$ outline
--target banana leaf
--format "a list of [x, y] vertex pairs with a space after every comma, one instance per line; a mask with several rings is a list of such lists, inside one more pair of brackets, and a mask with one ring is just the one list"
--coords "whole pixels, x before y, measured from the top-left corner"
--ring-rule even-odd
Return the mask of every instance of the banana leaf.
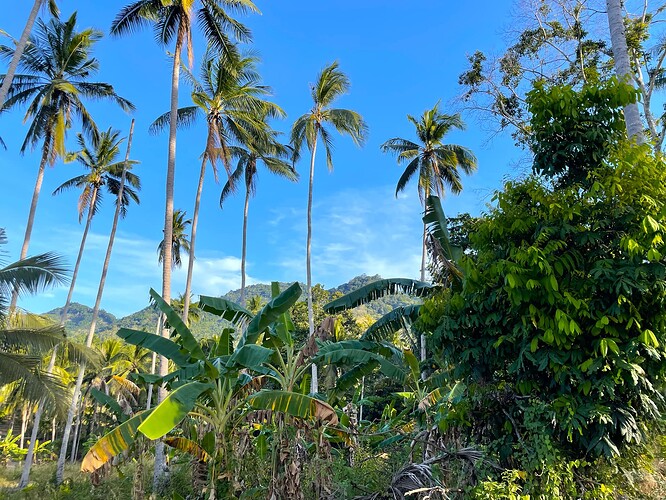
[[[353, 341], [345, 341], [336, 343], [327, 343], [322, 345], [318, 354], [312, 361], [321, 364], [352, 364], [357, 365], [353, 370], [359, 377], [368, 374], [357, 366], [373, 362], [373, 370], [377, 363], [381, 372], [388, 377], [400, 383], [404, 383], [406, 379], [407, 373], [402, 369], [394, 364], [387, 358], [376, 352], [360, 347], [364, 344], [374, 344], [372, 343]], [[345, 383], [352, 384], [348, 376]]]
[[418, 297], [426, 296], [432, 293], [435, 287], [428, 283], [416, 280], [404, 278], [391, 278], [376, 281], [368, 284], [329, 303], [324, 306], [325, 313], [333, 314], [356, 307], [387, 295], [400, 294], [405, 294]]
[[199, 304], [199, 308], [204, 311], [218, 316], [234, 324], [243, 321], [250, 322], [254, 315], [248, 310], [236, 303], [220, 297], [200, 296]]
[[229, 359], [226, 366], [230, 367], [237, 365], [250, 369], [258, 368], [270, 358], [274, 354], [274, 350], [255, 344], [246, 344], [237, 349]]
[[363, 333], [360, 340], [369, 340], [373, 341], [390, 340], [393, 335], [401, 329], [405, 327], [405, 323], [409, 324], [415, 321], [418, 317], [421, 305], [411, 305], [409, 306], [401, 306], [391, 311], [380, 318]]
[[462, 248], [451, 244], [450, 237], [447, 226], [447, 220], [443, 211], [439, 197], [431, 195], [426, 200], [425, 211], [422, 219], [426, 227], [428, 233], [437, 243], [438, 255], [436, 256], [443, 266], [454, 276], [460, 280], [462, 277], [462, 273], [456, 264], [461, 258], [463, 254]]
[[92, 388], [90, 391], [91, 396], [101, 405], [108, 408], [118, 419], [121, 422], [127, 420], [127, 415], [123, 411], [116, 399], [98, 390], [99, 389]]
[[180, 343], [185, 350], [195, 359], [201, 360], [206, 358], [200, 345], [194, 337], [189, 329], [185, 324], [179, 314], [174, 311], [162, 298], [154, 289], [150, 289], [150, 294], [158, 308], [166, 315], [167, 321], [179, 337]]
[[113, 458], [129, 448], [136, 438], [137, 434], [137, 430], [140, 425], [154, 410], [150, 409], [137, 414], [114, 429], [99, 440], [92, 446], [82, 461], [81, 472], [93, 472]]
[[139, 426], [138, 430], [150, 439], [154, 440], [160, 438], [165, 435], [180, 423], [181, 420], [192, 410], [201, 394], [212, 387], [211, 385], [199, 382], [191, 382], [181, 386], [174, 390], [155, 408], [150, 416]]
[[168, 437], [164, 439], [164, 443], [171, 447], [193, 456], [200, 461], [207, 462], [211, 457], [207, 451], [204, 448], [194, 441], [183, 437]]
[[180, 346], [174, 342], [170, 340], [157, 335], [142, 331], [122, 328], [115, 334], [130, 344], [143, 347], [162, 356], [164, 356], [175, 363], [179, 366], [183, 367], [191, 364], [189, 356], [181, 351]]
[[262, 309], [251, 321], [240, 340], [238, 347], [250, 343], [255, 343], [259, 336], [263, 332], [284, 313], [288, 311], [298, 300], [302, 292], [302, 289], [297, 281], [265, 305]]
[[324, 402], [307, 395], [287, 391], [275, 390], [262, 390], [248, 398], [248, 402], [255, 409], [278, 411], [298, 418], [319, 420], [333, 426], [337, 425], [339, 421], [336, 412], [331, 406]]

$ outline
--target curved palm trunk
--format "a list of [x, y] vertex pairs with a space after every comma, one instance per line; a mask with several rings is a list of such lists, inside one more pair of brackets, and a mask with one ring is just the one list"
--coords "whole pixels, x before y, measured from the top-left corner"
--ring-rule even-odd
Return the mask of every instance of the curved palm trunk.
[[44, 0], [35, 0], [22, 34], [19, 40], [11, 60], [5, 76], [0, 87], [0, 109], [6, 100], [6, 98], [21, 57], [24, 51], [33, 26], [38, 14], [40, 8]]
[[66, 321], [68, 310], [70, 305], [78, 274], [79, 269], [89, 230], [93, 216], [93, 208], [96, 201], [98, 191], [98, 187], [95, 187], [91, 197], [88, 214], [75, 265], [66, 302], [61, 313], [60, 325], [64, 325]]
[[[308, 198], [307, 219], [306, 263], [306, 279], [309, 331], [310, 338], [314, 333], [314, 317], [312, 297], [311, 266], [311, 250], [312, 228], [312, 210], [313, 190], [314, 172], [317, 143], [317, 135], [315, 135], [312, 147], [310, 170]], [[318, 391], [318, 372], [316, 363], [312, 363], [311, 368], [311, 388], [310, 392], [315, 395]]]
[[[23, 489], [28, 485], [31, 468], [33, 462], [35, 445], [45, 404], [45, 400], [44, 398], [40, 400], [34, 419], [34, 422], [29, 445], [22, 471], [21, 477], [18, 486], [19, 489]], [[47, 369], [47, 373], [51, 374], [55, 365], [57, 354], [57, 346], [53, 351]]]
[[[47, 164], [51, 147], [51, 135], [47, 132], [44, 142], [40, 164], [34, 189], [23, 242], [19, 259], [21, 260], [26, 258], [32, 233], [38, 200], [40, 194], [44, 176], [46, 164]], [[15, 310], [18, 298], [18, 289], [13, 290], [9, 311]]]
[[195, 246], [199, 212], [201, 198], [205, 176], [207, 159], [207, 156], [204, 152], [201, 168], [195, 201], [194, 209], [191, 227], [190, 249], [188, 255], [188, 267], [185, 292], [183, 300], [183, 313], [182, 318], [185, 323], [188, 324], [188, 318], [190, 302], [191, 284], [193, 272], [193, 267], [195, 255]]
[[[181, 53], [185, 35], [183, 23], [180, 23], [174, 54], [171, 85], [170, 118], [168, 157], [167, 170], [164, 230], [164, 241], [170, 244], [164, 244], [162, 297], [165, 302], [170, 305], [171, 287], [172, 246], [170, 243], [173, 238], [173, 200], [176, 154], [176, 142], [179, 78], [179, 73], [181, 61]], [[166, 459], [164, 451], [164, 444], [161, 440], [155, 443], [155, 454], [153, 484], [153, 491], [160, 491], [167, 474], [166, 467]], [[166, 357], [160, 356], [159, 374], [164, 377], [168, 372], [168, 361]], [[158, 390], [158, 404], [162, 402], [167, 395], [167, 390], [162, 384]], [[162, 336], [168, 336], [168, 332], [162, 327]]]
[[246, 275], [246, 257], [247, 235], [247, 228], [249, 207], [250, 189], [246, 182], [246, 191], [244, 207], [244, 214], [242, 234], [241, 268], [241, 281], [240, 304], [241, 306], [245, 306], [245, 297]]
[[[630, 63], [621, 4], [623, 0], [606, 0], [607, 12], [615, 69], [618, 78], [632, 85], [633, 79], [633, 74]], [[637, 103], [626, 105], [624, 111], [626, 125], [628, 136], [636, 139], [638, 143], [643, 143], [643, 127]]]
[[[121, 210], [123, 194], [127, 168], [132, 141], [134, 125], [134, 118], [131, 123], [124, 167], [117, 199], [115, 212], [99, 285], [95, 303], [93, 310], [91, 324], [86, 340], [86, 346], [90, 348], [96, 330], [96, 326], [110, 260]], [[77, 408], [86, 367], [85, 362], [82, 362], [78, 374], [71, 403], [69, 409], [65, 426], [61, 448], [57, 464], [56, 475], [56, 480], [57, 484], [61, 484], [64, 477], [64, 467], [72, 425]]]

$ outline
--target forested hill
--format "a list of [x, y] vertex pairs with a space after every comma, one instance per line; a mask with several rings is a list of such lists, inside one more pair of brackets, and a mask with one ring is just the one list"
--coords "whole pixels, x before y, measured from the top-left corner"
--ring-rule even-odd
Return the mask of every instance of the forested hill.
[[[140, 310], [122, 318], [117, 318], [112, 314], [101, 309], [98, 319], [96, 333], [98, 338], [103, 339], [114, 334], [117, 329], [122, 327], [140, 330], [155, 331], [158, 316], [157, 312], [150, 305]], [[69, 335], [78, 339], [84, 338], [90, 327], [92, 316], [92, 308], [78, 303], [72, 303], [69, 308], [66, 329]], [[420, 300], [404, 295], [394, 295], [378, 299], [369, 304], [357, 308], [356, 314], [367, 314], [373, 317], [377, 318], [399, 306], [416, 303]], [[224, 326], [224, 322], [215, 316], [205, 313], [201, 313], [199, 321], [194, 322], [192, 326], [193, 334], [198, 337], [205, 337], [218, 333]], [[380, 275], [368, 276], [364, 274], [327, 291], [330, 294], [340, 293], [345, 294], [374, 281], [381, 279]], [[259, 297], [263, 303], [267, 302], [271, 296], [270, 284], [254, 284], [246, 287], [246, 295], [248, 299]], [[232, 290], [222, 297], [232, 301], [238, 302], [240, 298], [240, 290]], [[58, 308], [43, 314], [59, 321], [62, 308]], [[287, 287], [292, 283], [280, 283], [281, 290]], [[301, 299], [306, 299], [304, 294]]]

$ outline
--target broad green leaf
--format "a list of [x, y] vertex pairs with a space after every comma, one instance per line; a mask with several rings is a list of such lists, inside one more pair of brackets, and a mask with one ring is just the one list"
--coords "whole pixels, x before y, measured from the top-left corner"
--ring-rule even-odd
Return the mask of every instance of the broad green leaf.
[[115, 334], [130, 344], [143, 347], [162, 356], [164, 356], [178, 365], [182, 367], [191, 364], [189, 356], [182, 352], [179, 345], [172, 341], [157, 335], [146, 332], [122, 328]]
[[248, 326], [241, 339], [238, 347], [248, 343], [255, 343], [261, 333], [262, 333], [274, 322], [278, 319], [280, 315], [286, 312], [294, 305], [301, 295], [302, 290], [298, 282], [295, 282], [278, 296], [265, 305], [262, 309], [253, 319]]
[[82, 461], [81, 472], [93, 472], [117, 455], [128, 449], [136, 439], [138, 427], [154, 410], [152, 409], [141, 412], [120, 425], [107, 434], [95, 443], [90, 449]]
[[452, 275], [461, 280], [463, 276], [461, 271], [456, 264], [461, 258], [463, 254], [462, 248], [451, 244], [447, 224], [447, 220], [441, 205], [439, 197], [430, 194], [426, 200], [424, 214], [422, 219], [426, 227], [428, 232], [438, 243], [441, 250], [441, 256], [445, 260], [444, 264], [446, 268]]
[[251, 321], [254, 315], [250, 311], [236, 303], [220, 297], [200, 296], [199, 304], [199, 308], [204, 311], [218, 316], [234, 324], [241, 320]]
[[91, 396], [100, 404], [109, 408], [121, 422], [127, 420], [127, 415], [123, 411], [116, 399], [102, 392], [95, 388], [92, 388], [90, 391]]
[[193, 358], [200, 360], [205, 358], [202, 348], [196, 340], [189, 329], [185, 324], [179, 314], [171, 308], [154, 289], [150, 289], [150, 294], [153, 299], [160, 310], [166, 315], [167, 321], [171, 327], [178, 334], [181, 345]]
[[332, 314], [356, 307], [386, 295], [401, 294], [405, 294], [419, 297], [426, 296], [432, 293], [436, 287], [428, 283], [406, 278], [394, 278], [390, 279], [384, 279], [373, 282], [343, 296], [325, 305], [324, 308], [325, 312]]
[[410, 350], [406, 349], [407, 350], [403, 350], [403, 355], [406, 362], [409, 367], [414, 381], [418, 381], [420, 378], [420, 371], [419, 362], [415, 355]]
[[227, 362], [227, 366], [230, 367], [237, 365], [250, 369], [258, 368], [270, 358], [274, 354], [274, 350], [255, 344], [246, 344], [237, 349]]
[[210, 384], [198, 382], [191, 382], [177, 388], [173, 391], [154, 409], [152, 413], [139, 427], [139, 431], [152, 440], [158, 439], [165, 435], [178, 425], [183, 418], [191, 411], [200, 395], [211, 387]]
[[380, 318], [363, 333], [360, 340], [370, 340], [374, 341], [391, 340], [392, 336], [407, 325], [413, 323], [418, 317], [421, 305], [411, 305], [409, 306], [402, 306], [394, 309]]
[[287, 391], [275, 390], [262, 390], [248, 398], [250, 405], [255, 409], [259, 409], [277, 411], [291, 415], [298, 418], [319, 420], [334, 426], [338, 424], [338, 418], [336, 412], [331, 406], [324, 402], [307, 395]]

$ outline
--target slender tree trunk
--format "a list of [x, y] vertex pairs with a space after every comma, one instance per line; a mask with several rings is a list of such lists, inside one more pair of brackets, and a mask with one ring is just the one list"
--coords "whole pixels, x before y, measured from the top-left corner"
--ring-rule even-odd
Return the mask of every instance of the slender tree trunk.
[[[45, 400], [44, 398], [40, 400], [34, 419], [34, 422], [30, 442], [22, 471], [22, 474], [19, 483], [18, 488], [21, 489], [25, 488], [29, 482], [29, 477], [34, 457], [34, 450], [41, 419], [45, 404]], [[47, 369], [47, 373], [51, 374], [55, 365], [57, 354], [57, 347], [53, 350]]]
[[[154, 384], [149, 384], [148, 388], [147, 397], [147, 403], [146, 408], [148, 411], [151, 407]], [[164, 314], [160, 313], [157, 324], [156, 329], [156, 335], [160, 335], [164, 319]], [[155, 374], [156, 362], [157, 357], [155, 352], [152, 353], [151, 369], [150, 373], [151, 375]]]
[[81, 403], [75, 415], [76, 421], [74, 428], [74, 434], [72, 442], [72, 447], [70, 453], [70, 462], [73, 463], [76, 459], [78, 444], [80, 430], [81, 426], [82, 418], [82, 414], [85, 410], [85, 396], [82, 396]]
[[188, 267], [185, 292], [183, 300], [183, 313], [182, 320], [188, 325], [188, 318], [190, 303], [191, 285], [195, 255], [195, 249], [196, 235], [198, 223], [200, 203], [206, 171], [206, 164], [208, 160], [207, 156], [204, 152], [196, 195], [191, 228], [190, 247], [188, 254]]
[[70, 306], [78, 274], [79, 269], [89, 230], [93, 216], [93, 212], [92, 208], [95, 204], [98, 192], [98, 187], [94, 187], [90, 201], [89, 208], [85, 226], [80, 245], [70, 285], [66, 302], [61, 313], [61, 318], [60, 323], [63, 327], [66, 321], [68, 310]]
[[246, 192], [244, 206], [244, 213], [242, 233], [241, 269], [241, 281], [240, 304], [241, 306], [245, 306], [246, 269], [246, 257], [247, 235], [247, 229], [249, 208], [250, 186], [246, 184]]
[[52, 420], [51, 438], [51, 442], [54, 442], [56, 438], [56, 417], [54, 416]]
[[[93, 310], [91, 324], [86, 340], [86, 346], [90, 348], [94, 336], [107, 273], [116, 232], [121, 210], [126, 173], [128, 165], [134, 126], [134, 118], [131, 122], [124, 168], [121, 178], [120, 188], [117, 196], [116, 207], [103, 267], [95, 303]], [[57, 484], [61, 484], [64, 477], [64, 466], [72, 424], [80, 395], [86, 364], [82, 361], [79, 371], [71, 403], [69, 409], [63, 435], [63, 440], [57, 464], [56, 475], [56, 480]]]
[[422, 250], [422, 257], [420, 277], [420, 281], [425, 281], [426, 275], [426, 244], [427, 230], [425, 222], [423, 226]]
[[21, 423], [21, 428], [19, 444], [20, 448], [24, 448], [25, 440], [25, 435], [27, 431], [27, 424], [29, 416], [30, 411], [30, 407], [26, 402], [22, 409], [21, 414], [22, 418]]
[[[622, 11], [622, 0], [606, 0], [607, 12], [613, 55], [615, 70], [619, 79], [629, 84], [633, 82], [633, 72], [630, 63]], [[627, 133], [629, 137], [635, 139], [638, 143], [643, 143], [643, 127], [637, 103], [626, 105], [624, 111]]]
[[[317, 138], [316, 134], [312, 146], [310, 170], [308, 198], [307, 219], [306, 263], [306, 279], [309, 331], [309, 336], [314, 335], [314, 316], [312, 294], [311, 265], [311, 251], [312, 229], [312, 211], [313, 189], [315, 161], [317, 144]], [[318, 391], [318, 368], [316, 364], [312, 362], [311, 375], [311, 393], [315, 395]]]
[[[45, 137], [38, 174], [33, 192], [29, 214], [20, 255], [19, 259], [25, 259], [27, 254], [31, 237], [38, 200], [41, 190], [46, 165], [48, 161], [51, 142], [50, 134], [47, 131], [47, 137]], [[9, 311], [12, 312], [16, 307], [18, 296], [18, 288], [13, 290]]]
[[35, 0], [22, 34], [19, 40], [11, 60], [5, 76], [0, 87], [0, 109], [5, 102], [21, 57], [25, 49], [33, 26], [39, 12], [39, 10], [44, 0]]
[[[171, 87], [170, 120], [166, 188], [164, 235], [163, 274], [162, 299], [170, 305], [171, 289], [172, 244], [173, 234], [173, 204], [176, 155], [176, 142], [179, 78], [182, 48], [185, 34], [183, 23], [180, 23], [175, 48], [173, 62]], [[156, 442], [153, 481], [153, 490], [158, 493], [167, 477], [166, 460], [164, 449], [164, 444], [161, 440]], [[160, 356], [160, 362], [159, 373], [161, 377], [168, 374], [168, 361], [166, 357]], [[163, 383], [158, 389], [158, 403], [162, 402], [167, 396], [167, 391]], [[162, 337], [167, 332], [162, 327]]]

